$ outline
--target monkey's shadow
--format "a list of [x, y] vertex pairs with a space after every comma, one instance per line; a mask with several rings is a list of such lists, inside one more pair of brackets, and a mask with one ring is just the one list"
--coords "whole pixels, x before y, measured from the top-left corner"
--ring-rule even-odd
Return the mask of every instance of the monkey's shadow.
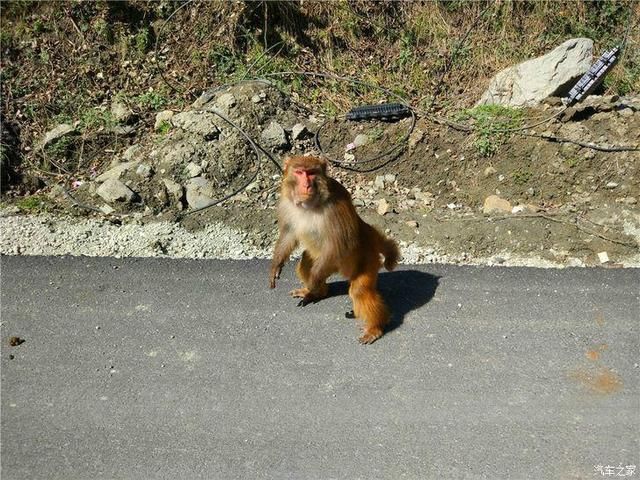
[[[405, 317], [408, 313], [428, 303], [433, 297], [438, 286], [440, 277], [427, 273], [415, 270], [396, 270], [398, 271], [380, 273], [378, 279], [378, 287], [392, 313], [390, 324], [386, 328], [387, 333], [402, 325]], [[329, 282], [329, 297], [344, 295], [348, 295], [349, 282], [345, 281]]]

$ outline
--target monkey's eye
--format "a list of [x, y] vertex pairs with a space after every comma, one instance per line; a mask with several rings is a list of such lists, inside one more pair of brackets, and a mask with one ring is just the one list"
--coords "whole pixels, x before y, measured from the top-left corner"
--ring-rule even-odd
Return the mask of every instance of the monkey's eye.
[[294, 173], [296, 176], [305, 177], [312, 180], [316, 175], [316, 171], [304, 170], [300, 169], [298, 170], [294, 170]]

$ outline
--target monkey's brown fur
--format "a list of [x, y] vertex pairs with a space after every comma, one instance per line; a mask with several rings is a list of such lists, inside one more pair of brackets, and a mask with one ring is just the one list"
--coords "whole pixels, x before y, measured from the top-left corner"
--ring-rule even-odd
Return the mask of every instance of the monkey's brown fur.
[[341, 184], [326, 175], [326, 161], [315, 157], [292, 157], [286, 160], [278, 210], [279, 237], [276, 244], [271, 265], [270, 287], [274, 288], [283, 266], [294, 249], [300, 244], [304, 250], [296, 271], [304, 286], [290, 292], [293, 297], [302, 298], [300, 306], [325, 298], [328, 293], [327, 278], [334, 273], [340, 273], [350, 281], [349, 294], [352, 300], [354, 315], [364, 321], [364, 333], [359, 339], [361, 343], [370, 344], [382, 336], [391, 315], [376, 287], [378, 271], [382, 265], [389, 271], [396, 266], [400, 255], [397, 245], [359, 217], [353, 205], [350, 194]]

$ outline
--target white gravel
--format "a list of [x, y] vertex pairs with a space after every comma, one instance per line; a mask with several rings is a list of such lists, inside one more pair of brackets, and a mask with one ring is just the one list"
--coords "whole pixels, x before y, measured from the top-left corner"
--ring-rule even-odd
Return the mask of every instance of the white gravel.
[[200, 231], [189, 232], [176, 223], [162, 222], [145, 224], [127, 223], [116, 225], [106, 220], [57, 217], [46, 215], [28, 216], [0, 214], [0, 254], [27, 255], [58, 255], [136, 257], [215, 258], [245, 259], [252, 258], [267, 258], [270, 253], [267, 249], [255, 248], [247, 238], [247, 234], [219, 224], [210, 225]]
[[[200, 231], [190, 232], [176, 223], [162, 222], [142, 224], [134, 222], [117, 225], [103, 219], [87, 219], [48, 215], [20, 215], [9, 209], [0, 210], [0, 255], [44, 255], [59, 256], [63, 255], [86, 256], [233, 259], [270, 258], [273, 246], [259, 247], [254, 244], [248, 234], [219, 223], [210, 224]], [[508, 252], [488, 258], [477, 258], [465, 254], [454, 256], [439, 253], [436, 248], [424, 248], [410, 243], [400, 242], [403, 264], [448, 263], [478, 265], [525, 266], [549, 268], [561, 268], [568, 265], [539, 258], [513, 256]], [[574, 263], [570, 266], [583, 266], [582, 262]]]

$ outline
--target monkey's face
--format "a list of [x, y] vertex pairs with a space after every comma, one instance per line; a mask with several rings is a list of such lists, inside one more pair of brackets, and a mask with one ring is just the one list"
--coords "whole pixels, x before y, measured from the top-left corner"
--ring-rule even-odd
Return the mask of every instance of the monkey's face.
[[325, 170], [327, 165], [323, 160], [312, 157], [295, 157], [290, 159], [286, 162], [285, 179], [285, 191], [293, 203], [297, 206], [305, 208], [313, 208], [322, 204], [328, 195], [327, 183]]

